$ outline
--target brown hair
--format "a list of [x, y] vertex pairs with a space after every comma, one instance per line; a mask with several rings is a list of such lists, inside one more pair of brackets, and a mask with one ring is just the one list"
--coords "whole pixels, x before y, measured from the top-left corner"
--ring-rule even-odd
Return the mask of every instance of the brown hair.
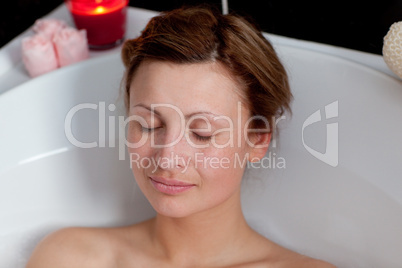
[[[142, 33], [139, 37], [125, 42], [122, 51], [122, 59], [126, 68], [125, 81], [125, 103], [128, 110], [129, 104], [130, 84], [137, 68], [144, 60], [149, 59], [179, 63], [198, 63], [212, 61], [218, 61], [224, 64], [241, 83], [244, 87], [245, 102], [252, 115], [264, 116], [269, 122], [272, 131], [275, 116], [282, 115], [286, 110], [290, 112], [290, 102], [292, 98], [285, 69], [278, 58], [272, 46], [254, 26], [243, 18], [233, 14], [223, 15], [216, 10], [206, 6], [182, 8], [163, 13], [151, 19]], [[253, 120], [253, 128], [266, 127]]]

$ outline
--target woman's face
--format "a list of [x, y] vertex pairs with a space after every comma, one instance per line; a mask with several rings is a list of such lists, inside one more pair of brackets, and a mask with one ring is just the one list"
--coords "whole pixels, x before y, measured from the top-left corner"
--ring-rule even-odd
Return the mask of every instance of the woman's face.
[[179, 64], [157, 61], [145, 61], [138, 68], [130, 86], [130, 102], [129, 113], [130, 119], [128, 137], [131, 166], [137, 183], [156, 211], [161, 214], [172, 217], [182, 217], [213, 208], [239, 198], [241, 179], [248, 160], [253, 156], [253, 147], [247, 143], [244, 132], [250, 112], [240, 103], [241, 99], [236, 92], [240, 91], [239, 85], [229, 74], [226, 68], [219, 63]]

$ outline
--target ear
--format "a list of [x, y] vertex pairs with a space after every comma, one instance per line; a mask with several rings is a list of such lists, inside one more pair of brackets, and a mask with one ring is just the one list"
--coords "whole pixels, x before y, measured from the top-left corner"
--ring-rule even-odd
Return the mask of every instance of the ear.
[[269, 146], [271, 140], [272, 134], [271, 132], [266, 132], [264, 133], [251, 133], [249, 139], [248, 143], [249, 147], [249, 159], [247, 159], [251, 162], [257, 162], [259, 161], [265, 156]]

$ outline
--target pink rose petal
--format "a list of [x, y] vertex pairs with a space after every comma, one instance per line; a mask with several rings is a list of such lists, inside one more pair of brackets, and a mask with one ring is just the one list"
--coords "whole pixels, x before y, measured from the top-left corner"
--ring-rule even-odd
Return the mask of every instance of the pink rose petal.
[[88, 58], [89, 56], [88, 44], [85, 30], [77, 30], [73, 28], [68, 27], [63, 29], [56, 33], [53, 39], [54, 44], [60, 67], [61, 66], [65, 66], [70, 64], [75, 63]]
[[40, 33], [44, 35], [50, 39], [52, 39], [56, 33], [62, 29], [67, 27], [66, 23], [63, 21], [55, 19], [37, 19], [33, 27], [33, 29], [36, 33]]
[[55, 51], [52, 42], [45, 36], [41, 34], [36, 34], [36, 35], [29, 37], [24, 38], [22, 41], [22, 56], [23, 62], [28, 72], [31, 77], [35, 77], [53, 70], [58, 68], [58, 64]]

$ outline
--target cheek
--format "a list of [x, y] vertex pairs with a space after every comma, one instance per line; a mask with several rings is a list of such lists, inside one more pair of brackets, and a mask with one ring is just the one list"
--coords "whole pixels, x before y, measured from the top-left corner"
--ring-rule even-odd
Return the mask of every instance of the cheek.
[[245, 153], [237, 148], [216, 148], [212, 150], [205, 151], [203, 155], [202, 168], [201, 166], [201, 162], [196, 162], [198, 171], [205, 181], [204, 183], [210, 185], [214, 192], [218, 191], [222, 192], [223, 191], [232, 192], [239, 188], [240, 186], [244, 171], [247, 164], [247, 159], [245, 159]]
[[216, 185], [220, 184], [224, 184], [228, 187], [237, 187], [241, 182], [248, 160], [248, 149], [244, 135], [244, 128], [235, 124], [231, 132], [225, 131], [216, 136], [216, 145], [211, 143], [209, 147], [203, 151], [204, 160], [203, 167], [199, 172], [205, 172], [204, 178], [209, 178], [213, 179], [212, 183]]
[[130, 126], [127, 139], [128, 143], [128, 150], [130, 162], [130, 166], [132, 169], [134, 175], [137, 180], [139, 179], [142, 173], [141, 171], [149, 168], [153, 168], [152, 157], [152, 151], [147, 133], [143, 133], [137, 129]]

